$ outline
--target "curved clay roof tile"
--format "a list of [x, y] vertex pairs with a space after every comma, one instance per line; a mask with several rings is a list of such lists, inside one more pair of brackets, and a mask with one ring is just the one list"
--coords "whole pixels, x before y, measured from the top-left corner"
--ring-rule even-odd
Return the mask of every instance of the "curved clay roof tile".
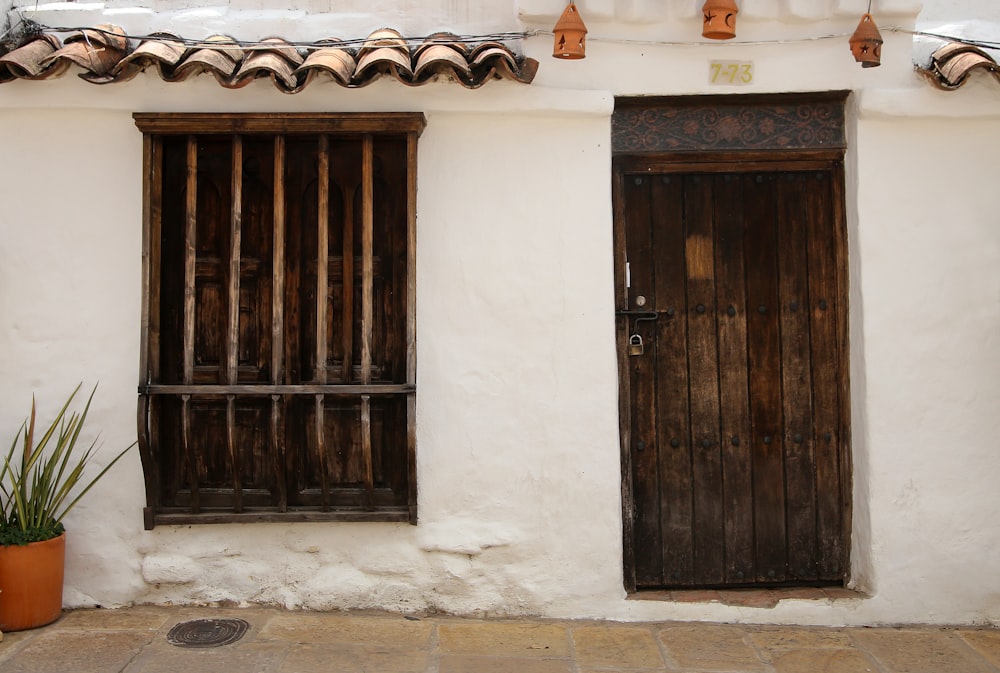
[[400, 32], [390, 29], [376, 30], [356, 53], [334, 37], [314, 44], [306, 54], [281, 38], [270, 38], [245, 51], [234, 38], [219, 34], [197, 42], [163, 32], [142, 38], [134, 52], [129, 53], [129, 40], [120, 27], [107, 25], [77, 30], [62, 43], [50, 32], [38, 35], [20, 47], [0, 57], [0, 83], [21, 79], [46, 79], [60, 77], [73, 63], [84, 69], [80, 76], [93, 83], [126, 81], [154, 65], [162, 80], [176, 83], [209, 71], [224, 88], [240, 88], [261, 77], [267, 77], [284, 93], [297, 93], [311, 82], [326, 75], [342, 86], [361, 87], [386, 74], [411, 87], [432, 80], [436, 74], [447, 74], [466, 88], [477, 88], [495, 78], [531, 83], [539, 65], [534, 59], [518, 57], [500, 42], [485, 42], [471, 50], [453, 33], [436, 33], [428, 37], [412, 54]]
[[154, 33], [151, 37], [160, 38], [143, 40], [134, 51], [124, 57], [113, 69], [112, 74], [120, 81], [128, 81], [151, 66], [155, 66], [158, 70], [160, 77], [166, 81], [174, 81], [173, 69], [180, 61], [187, 49], [178, 36], [168, 33]]
[[63, 74], [69, 66], [69, 62], [60, 62], [54, 65], [50, 63], [48, 68], [42, 65], [43, 61], [59, 49], [61, 45], [57, 37], [50, 34], [38, 34], [25, 44], [9, 52], [0, 58], [0, 81], [9, 81], [14, 78], [27, 79], [45, 79]]
[[348, 86], [351, 82], [357, 66], [354, 56], [346, 49], [332, 46], [314, 51], [307, 56], [304, 63], [296, 69], [296, 74], [299, 75], [304, 73], [311, 77], [314, 73], [325, 72], [332, 76], [341, 86]]
[[301, 65], [304, 60], [302, 56], [294, 46], [284, 39], [276, 37], [262, 39], [258, 46], [247, 52], [264, 52], [273, 53], [279, 55], [291, 64], [295, 66]]
[[126, 51], [128, 47], [128, 39], [123, 28], [112, 24], [100, 24], [93, 27], [74, 32], [67, 36], [63, 43], [67, 44], [80, 41], [106, 46], [121, 51]]
[[932, 53], [930, 66], [926, 68], [919, 68], [918, 71], [929, 79], [932, 84], [943, 90], [955, 90], [964, 85], [974, 71], [981, 70], [992, 75], [1000, 83], [1000, 65], [986, 52], [972, 45], [958, 42], [950, 42]]
[[412, 76], [412, 69], [408, 53], [405, 55], [395, 48], [386, 47], [373, 50], [363, 55], [358, 62], [353, 82], [358, 85], [363, 80], [367, 83], [380, 74], [391, 74], [401, 81], [409, 80]]
[[419, 58], [422, 52], [430, 47], [438, 45], [445, 45], [461, 53], [462, 57], [468, 57], [469, 53], [469, 46], [457, 35], [450, 32], [437, 32], [428, 36], [414, 51], [414, 58]]
[[62, 47], [41, 61], [40, 65], [44, 67], [60, 60], [72, 62], [85, 70], [79, 76], [94, 83], [107, 83], [114, 80], [109, 74], [126, 54], [128, 43], [121, 28], [109, 25], [101, 25], [97, 30], [89, 29], [74, 32], [67, 37]]
[[451, 45], [437, 44], [425, 48], [420, 52], [413, 75], [415, 80], [424, 80], [436, 74], [450, 74], [464, 81], [469, 81], [472, 77], [472, 71], [464, 55], [456, 51]]
[[245, 79], [250, 80], [262, 77], [270, 77], [278, 88], [284, 90], [292, 90], [297, 89], [298, 83], [292, 67], [286, 59], [275, 53], [268, 51], [257, 51], [249, 54], [236, 74], [233, 80], [240, 81]]
[[370, 34], [361, 47], [358, 54], [359, 58], [363, 58], [367, 54], [372, 51], [386, 48], [395, 49], [409, 56], [409, 48], [406, 41], [398, 31], [390, 28], [383, 28], [377, 30]]
[[206, 72], [212, 73], [221, 85], [228, 87], [243, 57], [243, 51], [236, 45], [235, 40], [226, 36], [213, 36], [193, 47], [175, 68], [174, 73], [175, 79], [182, 80]]

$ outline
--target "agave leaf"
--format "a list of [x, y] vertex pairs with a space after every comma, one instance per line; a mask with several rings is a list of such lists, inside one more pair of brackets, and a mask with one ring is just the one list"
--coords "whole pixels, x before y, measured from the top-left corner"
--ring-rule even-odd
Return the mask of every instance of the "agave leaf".
[[36, 414], [36, 403], [34, 393], [32, 396], [32, 404], [30, 417], [30, 421], [27, 426], [26, 436], [24, 446], [24, 460], [22, 461], [22, 465], [26, 464], [30, 455], [33, 444], [33, 440]]
[[[98, 449], [97, 439], [84, 449], [77, 446], [96, 391], [96, 385], [91, 392], [81, 413], [68, 410], [82, 384], [75, 388], [41, 437], [36, 438], [35, 427], [37, 409], [33, 396], [31, 413], [16, 435], [0, 469], [0, 534], [4, 544], [43, 540], [59, 534], [62, 529], [61, 520], [80, 500], [136, 443], [131, 444], [120, 452], [93, 478], [87, 479], [86, 469]], [[19, 442], [23, 444], [19, 462], [14, 462]], [[16, 528], [23, 533], [16, 535], [9, 533]]]
[[138, 444], [134, 442], [119, 453], [91, 480], [87, 483], [73, 500], [54, 517], [56, 521], [61, 521], [64, 517], [77, 503], [104, 475], [121, 458], [132, 448]]

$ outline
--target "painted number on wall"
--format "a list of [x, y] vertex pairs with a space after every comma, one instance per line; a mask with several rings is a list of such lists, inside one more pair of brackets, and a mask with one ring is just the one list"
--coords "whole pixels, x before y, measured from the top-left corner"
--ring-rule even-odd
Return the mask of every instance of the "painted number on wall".
[[709, 82], [714, 85], [747, 85], [753, 83], [754, 73], [753, 62], [733, 61], [714, 61], [710, 63], [709, 76]]

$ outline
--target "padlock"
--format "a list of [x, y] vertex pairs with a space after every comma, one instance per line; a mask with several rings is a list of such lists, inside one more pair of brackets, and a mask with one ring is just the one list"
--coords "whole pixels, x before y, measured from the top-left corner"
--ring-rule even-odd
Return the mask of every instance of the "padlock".
[[629, 352], [630, 356], [637, 356], [642, 355], [644, 351], [644, 347], [641, 335], [635, 333], [630, 336], [629, 343]]

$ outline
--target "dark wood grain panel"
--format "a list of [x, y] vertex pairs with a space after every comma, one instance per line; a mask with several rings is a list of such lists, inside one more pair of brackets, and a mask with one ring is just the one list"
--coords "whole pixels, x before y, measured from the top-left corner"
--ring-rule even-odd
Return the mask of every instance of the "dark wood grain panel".
[[746, 266], [744, 262], [744, 229], [743, 180], [740, 174], [727, 173], [714, 176], [716, 240], [716, 289], [717, 297], [720, 416], [722, 451], [722, 476], [724, 488], [725, 566], [725, 582], [732, 584], [743, 584], [755, 577], [754, 552], [753, 491], [748, 388]]
[[693, 493], [689, 409], [689, 379], [686, 365], [688, 338], [685, 256], [684, 195], [683, 178], [676, 176], [651, 175], [643, 178], [651, 183], [652, 197], [654, 258], [652, 262], [655, 272], [655, 292], [649, 304], [657, 311], [658, 319], [653, 323], [643, 323], [655, 326], [655, 375], [657, 395], [655, 444], [658, 452], [659, 500], [663, 538], [664, 583], [668, 585], [687, 586], [694, 582], [693, 520]]
[[698, 585], [714, 585], [724, 581], [724, 530], [722, 460], [721, 454], [715, 274], [713, 177], [695, 173], [684, 178], [685, 265], [687, 278], [687, 306], [690, 425], [689, 437], [692, 464], [694, 580]]
[[744, 204], [748, 225], [744, 239], [747, 266], [756, 269], [747, 279], [749, 386], [754, 493], [754, 509], [757, 582], [784, 581], [786, 556], [785, 500], [783, 454], [780, 344], [777, 265], [777, 205], [775, 201], [775, 173], [757, 173], [746, 176], [744, 183]]
[[[631, 381], [631, 450], [636, 514], [634, 525], [636, 580], [638, 585], [659, 586], [663, 581], [662, 531], [660, 518], [659, 485], [656, 439], [656, 394], [653, 349], [646, 354], [628, 357], [627, 364]], [[653, 230], [650, 193], [650, 180], [643, 176], [626, 176], [624, 186], [627, 201], [634, 206], [628, 212], [625, 223], [629, 244], [627, 251], [630, 271], [629, 306], [635, 308], [637, 296], [646, 296], [649, 303], [655, 301], [655, 281], [653, 265]], [[652, 342], [653, 329], [643, 322], [640, 334], [646, 342]], [[626, 330], [631, 335], [635, 329], [633, 320], [625, 315], [628, 326]]]
[[838, 312], [845, 309], [837, 284], [836, 258], [829, 251], [838, 247], [837, 229], [834, 225], [832, 204], [834, 200], [833, 175], [823, 172], [812, 175], [805, 193], [808, 214], [809, 294], [806, 306], [810, 320], [812, 373], [814, 381], [814, 435], [816, 444], [817, 518], [817, 572], [820, 579], [836, 579], [844, 574], [843, 559], [846, 554], [843, 513], [844, 478], [841, 471], [841, 452], [844, 441], [841, 416], [843, 367], [847, 366], [838, 339]]
[[784, 172], [777, 176], [779, 308], [781, 341], [781, 372], [784, 452], [786, 488], [788, 571], [790, 579], [813, 580], [817, 578], [816, 553], [816, 489], [814, 445], [812, 427], [812, 401], [813, 394], [808, 303], [808, 276], [806, 191], [809, 187], [811, 174], [803, 172]]

